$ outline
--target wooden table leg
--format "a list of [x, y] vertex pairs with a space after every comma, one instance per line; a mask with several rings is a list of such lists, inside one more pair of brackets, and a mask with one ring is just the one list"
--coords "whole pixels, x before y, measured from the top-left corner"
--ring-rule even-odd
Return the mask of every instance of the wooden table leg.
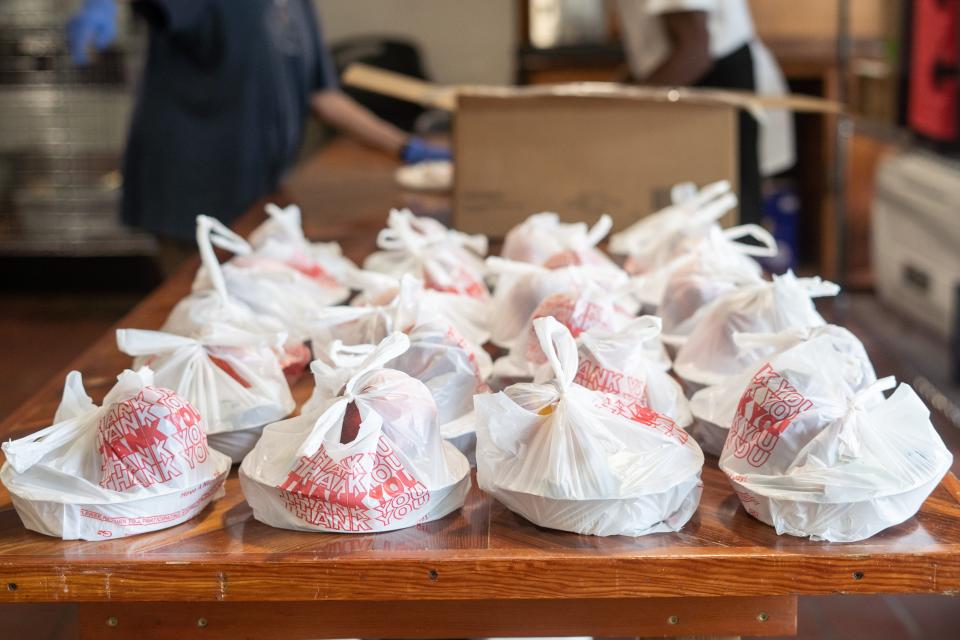
[[78, 607], [81, 640], [163, 639], [180, 640], [186, 637], [233, 640], [245, 638], [288, 640], [323, 638], [467, 638], [471, 637], [587, 635], [605, 637], [708, 637], [793, 635], [796, 631], [797, 597], [718, 597], [572, 600], [385, 601], [252, 602], [82, 603]]

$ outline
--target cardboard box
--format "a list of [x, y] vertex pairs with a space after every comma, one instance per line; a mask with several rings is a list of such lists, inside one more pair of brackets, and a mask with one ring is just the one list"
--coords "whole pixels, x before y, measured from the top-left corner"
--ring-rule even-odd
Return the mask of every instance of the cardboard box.
[[[672, 102], [654, 98], [646, 92], [625, 92], [621, 95], [559, 95], [535, 91], [516, 90], [493, 92], [464, 92], [459, 95], [454, 128], [455, 175], [453, 224], [462, 231], [499, 237], [532, 213], [555, 210], [566, 221], [593, 220], [608, 212], [619, 229], [668, 204], [670, 187], [678, 182], [693, 181], [700, 185], [726, 178], [736, 187], [738, 170], [737, 108], [726, 101], [707, 99]], [[729, 224], [737, 220], [734, 212], [723, 221]]]
[[[675, 183], [692, 181], [700, 185], [724, 179], [738, 186], [738, 110], [745, 109], [762, 116], [762, 110], [785, 108], [796, 111], [839, 114], [843, 108], [835, 103], [803, 95], [759, 96], [753, 93], [712, 89], [645, 87], [604, 83], [581, 83], [519, 87], [443, 86], [355, 63], [343, 73], [342, 83], [455, 113], [453, 142], [455, 162], [453, 225], [464, 231], [502, 237], [510, 228], [533, 213], [553, 210], [569, 221], [593, 220], [608, 212], [619, 229], [668, 204], [668, 191]], [[735, 211], [720, 221], [726, 225], [737, 221]]]

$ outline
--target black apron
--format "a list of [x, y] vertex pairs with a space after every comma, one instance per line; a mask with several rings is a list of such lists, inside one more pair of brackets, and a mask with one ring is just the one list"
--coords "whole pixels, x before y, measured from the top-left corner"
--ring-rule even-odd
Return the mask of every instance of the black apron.
[[[748, 112], [741, 110], [739, 116], [739, 206], [741, 223], [760, 223], [762, 218], [762, 205], [761, 180], [758, 151], [759, 125], [756, 119]], [[753, 59], [749, 44], [746, 44], [728, 55], [715, 61], [710, 70], [694, 84], [698, 87], [739, 90], [752, 92], [756, 90]]]

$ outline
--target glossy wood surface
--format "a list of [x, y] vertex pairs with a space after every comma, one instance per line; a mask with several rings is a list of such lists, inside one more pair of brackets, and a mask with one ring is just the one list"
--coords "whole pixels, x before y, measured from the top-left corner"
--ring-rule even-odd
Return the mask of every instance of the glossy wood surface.
[[[370, 535], [315, 534], [274, 529], [255, 521], [241, 494], [235, 471], [227, 482], [227, 494], [190, 522], [156, 533], [96, 543], [52, 539], [24, 530], [5, 492], [0, 493], [0, 601], [333, 601], [594, 599], [693, 596], [778, 596], [837, 593], [953, 593], [960, 589], [960, 484], [951, 474], [932, 495], [917, 516], [866, 541], [854, 544], [830, 544], [783, 536], [747, 515], [712, 458], [703, 471], [704, 493], [699, 510], [681, 532], [635, 538], [582, 536], [538, 528], [474, 489], [462, 510], [439, 521], [396, 532]], [[287, 196], [303, 204], [308, 236], [341, 241], [346, 254], [357, 260], [372, 249], [374, 236], [391, 205], [413, 204], [443, 214], [443, 198], [413, 199], [392, 187], [392, 162], [347, 144], [337, 144], [315, 158], [291, 183]], [[84, 373], [89, 392], [98, 401], [129, 360], [117, 351], [111, 331], [72, 364]], [[156, 329], [174, 303], [188, 291], [196, 261], [147, 298], [119, 326]], [[2, 423], [0, 437], [27, 434], [49, 423], [61, 394], [61, 375]], [[237, 227], [247, 233], [261, 215], [252, 210]], [[310, 390], [306, 379], [296, 390], [301, 401]]]

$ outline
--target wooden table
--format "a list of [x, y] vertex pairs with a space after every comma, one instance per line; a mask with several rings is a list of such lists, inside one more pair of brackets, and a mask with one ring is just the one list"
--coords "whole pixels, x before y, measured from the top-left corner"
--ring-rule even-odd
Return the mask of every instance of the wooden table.
[[[681, 532], [635, 538], [582, 536], [537, 528], [473, 488], [464, 509], [439, 521], [396, 532], [371, 535], [314, 534], [273, 529], [254, 520], [233, 472], [225, 496], [188, 523], [156, 533], [97, 543], [59, 541], [24, 530], [5, 492], [0, 493], [0, 602], [78, 603], [82, 638], [171, 637], [261, 638], [356, 637], [466, 637], [508, 635], [782, 635], [795, 633], [798, 595], [845, 593], [956, 593], [960, 586], [960, 483], [950, 474], [914, 518], [859, 544], [828, 544], [781, 536], [746, 514], [713, 459], [707, 459], [701, 507]], [[348, 255], [359, 260], [369, 249], [390, 205], [411, 201], [391, 185], [392, 162], [339, 142], [314, 158], [291, 182], [287, 196], [304, 204], [307, 233], [315, 239], [339, 239]], [[107, 333], [70, 366], [83, 371], [90, 392], [98, 401], [129, 360], [115, 349], [113, 332]], [[171, 307], [189, 288], [195, 261], [144, 300], [117, 326], [157, 328]], [[17, 437], [50, 423], [64, 380], [58, 376], [0, 425], [0, 436]], [[260, 212], [250, 211], [237, 227], [246, 233], [258, 222]], [[444, 199], [426, 199], [418, 205], [443, 213]], [[295, 391], [301, 399], [308, 391], [308, 380]]]

